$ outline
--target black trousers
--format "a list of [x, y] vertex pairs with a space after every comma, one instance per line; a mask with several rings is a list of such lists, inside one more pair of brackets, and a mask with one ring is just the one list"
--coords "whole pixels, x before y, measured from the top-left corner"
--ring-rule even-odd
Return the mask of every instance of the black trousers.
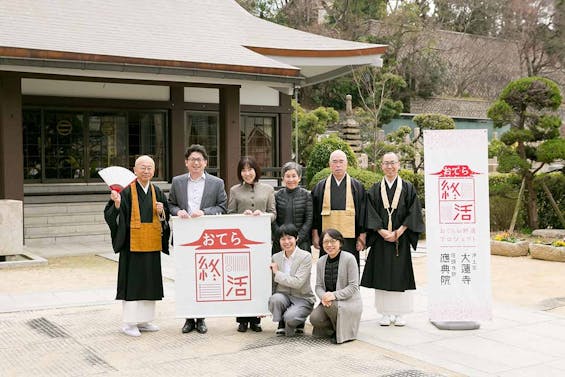
[[236, 317], [236, 321], [239, 323], [259, 324], [260, 324], [261, 320], [261, 318], [257, 317]]

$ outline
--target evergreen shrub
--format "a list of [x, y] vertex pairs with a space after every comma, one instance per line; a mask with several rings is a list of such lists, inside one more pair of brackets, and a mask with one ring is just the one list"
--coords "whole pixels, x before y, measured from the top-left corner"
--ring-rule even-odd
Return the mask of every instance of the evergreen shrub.
[[357, 168], [358, 164], [357, 157], [349, 145], [342, 139], [336, 135], [332, 135], [316, 143], [310, 155], [306, 169], [306, 181], [311, 188], [317, 181], [313, 183], [313, 177], [324, 168], [328, 168], [329, 164], [329, 158], [332, 152], [339, 149], [345, 153], [348, 161], [349, 168]]

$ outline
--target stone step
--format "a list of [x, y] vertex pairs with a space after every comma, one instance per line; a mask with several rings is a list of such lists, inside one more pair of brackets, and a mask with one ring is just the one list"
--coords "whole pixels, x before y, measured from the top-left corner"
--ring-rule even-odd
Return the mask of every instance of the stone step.
[[108, 226], [104, 223], [99, 224], [64, 224], [49, 226], [36, 225], [24, 227], [24, 238], [28, 239], [31, 238], [54, 237], [58, 237], [82, 235], [94, 235], [110, 233]]
[[52, 214], [42, 215], [26, 216], [24, 219], [24, 227], [39, 226], [57, 225], [66, 224], [96, 224], [105, 223], [104, 216], [100, 211], [96, 213], [66, 214]]
[[111, 242], [110, 232], [108, 230], [107, 234], [85, 235], [78, 235], [56, 236], [37, 238], [25, 238], [25, 245], [28, 246], [38, 247], [47, 245], [60, 244], [66, 244], [64, 245], [73, 244], [86, 244], [98, 242], [106, 242], [110, 244]]
[[103, 214], [103, 212], [106, 202], [88, 202], [84, 203], [61, 203], [39, 204], [28, 204], [24, 205], [24, 217], [35, 217], [48, 215], [67, 214], [71, 215], [82, 214]]

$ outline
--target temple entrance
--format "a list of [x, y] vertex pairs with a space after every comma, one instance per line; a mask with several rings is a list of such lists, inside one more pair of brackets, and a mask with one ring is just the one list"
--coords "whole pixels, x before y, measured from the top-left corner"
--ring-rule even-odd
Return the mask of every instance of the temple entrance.
[[132, 168], [138, 155], [148, 154], [155, 160], [156, 168], [155, 180], [166, 180], [166, 111], [91, 111], [24, 108], [23, 113], [24, 165], [24, 180], [29, 183], [66, 182], [100, 182], [97, 172], [105, 167], [115, 165]]

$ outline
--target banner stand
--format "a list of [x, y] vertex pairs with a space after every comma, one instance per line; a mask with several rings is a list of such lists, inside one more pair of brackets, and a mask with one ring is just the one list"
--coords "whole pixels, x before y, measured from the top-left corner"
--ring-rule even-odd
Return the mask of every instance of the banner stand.
[[440, 330], [475, 330], [480, 328], [480, 323], [473, 321], [435, 321], [429, 320], [433, 325]]

